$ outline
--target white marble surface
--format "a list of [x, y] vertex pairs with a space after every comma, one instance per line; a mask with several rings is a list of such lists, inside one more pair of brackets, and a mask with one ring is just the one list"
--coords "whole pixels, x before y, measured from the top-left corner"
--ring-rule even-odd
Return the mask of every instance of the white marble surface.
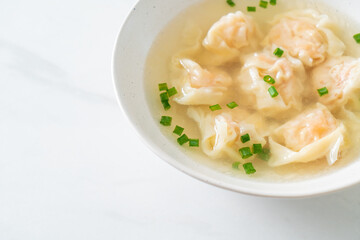
[[117, 106], [112, 84], [110, 67], [112, 48], [117, 32], [135, 0], [74, 1], [64, 0], [47, 1], [43, 0], [2, 0], [0, 4], [0, 231], [0, 240], [37, 239], [41, 240], [80, 239], [232, 239], [360, 239], [360, 186], [317, 198], [293, 200], [256, 198], [222, 190], [193, 179], [179, 172], [156, 157], [141, 143]]

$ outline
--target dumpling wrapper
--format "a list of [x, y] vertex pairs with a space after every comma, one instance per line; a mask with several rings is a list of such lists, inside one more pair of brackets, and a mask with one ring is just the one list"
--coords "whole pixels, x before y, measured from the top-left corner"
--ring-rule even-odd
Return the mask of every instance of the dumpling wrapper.
[[[338, 160], [338, 156], [344, 141], [345, 126], [342, 123], [338, 124], [329, 111], [322, 105], [318, 104], [316, 108], [308, 111], [302, 114], [275, 130], [275, 135], [269, 136], [269, 144], [271, 151], [271, 157], [268, 164], [273, 167], [284, 165], [291, 163], [300, 162], [304, 163], [313, 161], [325, 156], [330, 166]], [[311, 129], [306, 129], [312, 120], [317, 122], [311, 126], [315, 131], [320, 131], [309, 137]], [[299, 144], [302, 148], [296, 151], [292, 148], [296, 148]], [[283, 136], [287, 132], [294, 134], [292, 135]], [[287, 139], [280, 141], [279, 139], [286, 137]], [[291, 143], [292, 149], [289, 146]], [[286, 143], [288, 139], [290, 142]]]
[[258, 47], [259, 37], [261, 35], [258, 27], [254, 21], [251, 16], [246, 15], [240, 11], [236, 11], [238, 12], [228, 14], [224, 16], [211, 27], [206, 36], [203, 42], [204, 48], [208, 50], [211, 54], [219, 57], [220, 56], [224, 63], [238, 57], [241, 53], [248, 52], [251, 50], [255, 50]]
[[[265, 139], [259, 135], [255, 129], [255, 126], [244, 121], [244, 120], [250, 114], [243, 110], [235, 109], [230, 112], [224, 112], [220, 114], [213, 113], [206, 109], [197, 107], [198, 108], [192, 107], [188, 109], [188, 116], [193, 119], [198, 123], [201, 134], [201, 146], [205, 154], [214, 159], [225, 158], [227, 157], [235, 161], [239, 161], [244, 162], [238, 150], [243, 147], [250, 147], [255, 143], [259, 143], [263, 145], [266, 143]], [[248, 133], [252, 140], [244, 144], [240, 140], [240, 136]]]
[[265, 39], [262, 43], [263, 46], [270, 46], [275, 45], [280, 47], [289, 51], [290, 55], [301, 60], [306, 66], [311, 67], [315, 66], [325, 61], [328, 56], [335, 56], [335, 57], [343, 55], [345, 48], [344, 43], [334, 34], [333, 30], [335, 26], [330, 20], [327, 15], [323, 15], [316, 11], [308, 9], [309, 10], [298, 10], [285, 13], [275, 17], [275, 19], [272, 23], [273, 26]]
[[286, 147], [276, 142], [270, 137], [269, 141], [271, 152], [271, 157], [268, 164], [272, 167], [275, 167], [291, 163], [300, 162], [304, 163], [313, 161], [325, 156], [324, 155], [324, 151], [326, 154], [326, 158], [329, 165], [333, 165], [337, 160], [341, 145], [344, 140], [343, 132], [345, 132], [343, 124], [339, 128], [327, 136], [305, 147], [298, 152], [293, 151]]
[[360, 94], [360, 59], [356, 59], [351, 57], [339, 57], [335, 58], [329, 58], [327, 61], [312, 70], [311, 79], [313, 87], [313, 92], [315, 92], [319, 89], [325, 87], [328, 89], [328, 94], [321, 96], [321, 97], [317, 94], [318, 101], [326, 106], [331, 109], [342, 107], [346, 104], [351, 100], [355, 105], [358, 110], [360, 107], [359, 92]]
[[[302, 98], [304, 90], [304, 82], [306, 78], [306, 73], [301, 61], [290, 56], [286, 52], [280, 59], [272, 54], [272, 50], [266, 50], [262, 52], [255, 53], [246, 57], [244, 64], [237, 78], [237, 82], [239, 87], [243, 103], [252, 108], [259, 111], [267, 116], [279, 116], [282, 112], [299, 111], [302, 109]], [[263, 79], [267, 74], [273, 77], [275, 81], [275, 87], [279, 93], [278, 97], [272, 98], [269, 93], [268, 90], [272, 85], [264, 81]]]
[[229, 62], [238, 62], [238, 59], [241, 55], [246, 54], [258, 48], [259, 44], [259, 37], [261, 34], [256, 24], [251, 17], [246, 15], [239, 11], [223, 16], [220, 20], [213, 24], [204, 37], [201, 28], [191, 23], [186, 23], [182, 36], [183, 36], [182, 43], [186, 45], [184, 49], [175, 54], [172, 61], [172, 65], [177, 65], [180, 59], [185, 58], [192, 59], [201, 65], [214, 66], [218, 66], [223, 65]]
[[230, 75], [223, 71], [217, 68], [209, 68], [207, 69], [203, 68], [197, 63], [192, 60], [188, 59], [181, 59], [180, 62], [181, 66], [178, 70], [179, 76], [172, 79], [172, 84], [180, 91], [173, 99], [178, 103], [184, 105], [212, 105], [220, 103], [223, 99], [228, 88], [232, 83], [232, 79]]

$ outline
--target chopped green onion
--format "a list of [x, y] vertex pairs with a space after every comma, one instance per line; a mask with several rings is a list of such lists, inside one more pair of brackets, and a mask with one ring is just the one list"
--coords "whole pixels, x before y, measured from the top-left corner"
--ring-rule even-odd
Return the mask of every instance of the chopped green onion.
[[356, 34], [352, 37], [354, 38], [356, 42], [360, 44], [360, 33]]
[[325, 87], [317, 90], [321, 98], [324, 94], [325, 95], [329, 93], [327, 88]]
[[167, 92], [169, 96], [170, 97], [171, 97], [178, 93], [175, 87], [168, 89]]
[[277, 1], [275, 0], [270, 0], [270, 4], [274, 6], [275, 4], [276, 6]]
[[246, 143], [246, 142], [250, 141], [250, 137], [249, 134], [244, 134], [246, 135], [241, 136], [241, 139], [242, 143]]
[[236, 5], [232, 0], [228, 0], [226, 1], [229, 6], [234, 7]]
[[242, 157], [242, 159], [246, 159], [252, 156], [253, 156], [249, 147], [245, 147], [240, 149], [239, 150], [239, 151]]
[[169, 96], [167, 92], [164, 92], [160, 94], [160, 98], [162, 102], [164, 101], [168, 101], [169, 100]]
[[267, 76], [264, 76], [263, 80], [268, 83], [271, 84], [275, 84], [275, 82], [274, 78], [273, 78], [269, 75], [265, 75]]
[[199, 147], [199, 139], [189, 139], [189, 146], [192, 147]]
[[266, 1], [261, 0], [259, 4], [259, 6], [263, 8], [267, 8], [268, 2]]
[[278, 57], [280, 58], [280, 56], [281, 58], [284, 52], [282, 49], [278, 48], [276, 49], [275, 50], [273, 54]]
[[272, 98], [274, 98], [279, 95], [279, 94], [274, 86], [271, 86], [268, 90], [269, 93]]
[[231, 109], [233, 109], [239, 106], [236, 102], [232, 102], [228, 104], [227, 103], [227, 107]]
[[243, 164], [243, 167], [246, 173], [246, 174], [251, 175], [249, 174], [254, 174], [256, 172], [255, 168], [254, 168], [252, 163], [247, 163]]
[[169, 101], [162, 101], [162, 104], [164, 108], [165, 111], [166, 109], [166, 111], [170, 109], [171, 108], [171, 104], [170, 106]]
[[167, 83], [161, 83], [157, 86], [159, 86], [159, 91], [164, 91], [168, 90], [168, 88]]
[[235, 162], [232, 164], [232, 168], [235, 169], [239, 169], [239, 165], [242, 163], [238, 162]]
[[175, 134], [181, 136], [184, 130], [185, 129], [179, 126], [177, 124], [173, 132]]
[[189, 140], [188, 136], [185, 134], [182, 135], [182, 136], [177, 139], [177, 142], [181, 145], [182, 145], [188, 142]]
[[248, 12], [256, 12], [256, 7], [252, 6], [248, 6], [247, 9]]
[[253, 144], [253, 153], [256, 154], [264, 152], [263, 151], [262, 145], [260, 144]]
[[211, 111], [215, 111], [220, 110], [222, 109], [220, 105], [218, 104], [214, 105], [209, 107]]
[[162, 124], [164, 126], [171, 126], [172, 118], [173, 117], [166, 116], [162, 116], [161, 119], [160, 124]]
[[265, 148], [264, 149], [263, 147], [262, 152], [258, 153], [257, 155], [261, 160], [268, 161], [270, 158], [270, 150]]

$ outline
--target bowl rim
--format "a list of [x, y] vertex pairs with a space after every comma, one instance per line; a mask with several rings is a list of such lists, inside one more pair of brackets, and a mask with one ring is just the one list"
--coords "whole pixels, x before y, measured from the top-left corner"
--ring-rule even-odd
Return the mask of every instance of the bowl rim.
[[[352, 182], [344, 182], [343, 184], [339, 184], [333, 187], [324, 187], [315, 191], [310, 189], [306, 191], [286, 193], [283, 190], [272, 193], [265, 193], [259, 190], [253, 190], [247, 187], [242, 186], [219, 181], [212, 177], [186, 166], [170, 156], [161, 151], [161, 149], [156, 146], [151, 144], [141, 132], [131, 119], [128, 111], [123, 102], [118, 86], [116, 68], [115, 64], [119, 49], [119, 42], [123, 34], [124, 28], [127, 24], [132, 16], [133, 12], [141, 2], [143, 0], [137, 0], [130, 9], [130, 10], [127, 16], [120, 26], [112, 49], [111, 68], [112, 82], [118, 105], [120, 108], [127, 121], [141, 141], [146, 146], [158, 157], [162, 160], [178, 170], [179, 170], [187, 175], [203, 182], [214, 186], [220, 188], [234, 192], [259, 197], [278, 198], [293, 199], [315, 197], [329, 194], [347, 189], [360, 183], [360, 178]], [[277, 183], [268, 183], [272, 185]]]

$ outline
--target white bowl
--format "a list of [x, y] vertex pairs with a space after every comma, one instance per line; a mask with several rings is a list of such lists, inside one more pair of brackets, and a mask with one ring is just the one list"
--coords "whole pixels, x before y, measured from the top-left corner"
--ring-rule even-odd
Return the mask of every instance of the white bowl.
[[[300, 197], [311, 196], [326, 193], [345, 188], [360, 182], [360, 161], [354, 161], [350, 164], [332, 173], [325, 175], [295, 182], [268, 182], [256, 181], [252, 178], [239, 178], [230, 176], [205, 166], [193, 160], [159, 131], [159, 119], [150, 112], [146, 98], [143, 77], [147, 56], [152, 44], [162, 29], [176, 16], [182, 11], [193, 4], [202, 0], [140, 0], [132, 11], [124, 24], [116, 42], [113, 58], [113, 78], [119, 102], [123, 110], [139, 135], [152, 150], [159, 157], [185, 173], [205, 182], [230, 190], [253, 195], [275, 197]], [[360, 2], [355, 0], [325, 0], [326, 4], [341, 12], [345, 12], [352, 19], [359, 21], [358, 9], [360, 9]]]

